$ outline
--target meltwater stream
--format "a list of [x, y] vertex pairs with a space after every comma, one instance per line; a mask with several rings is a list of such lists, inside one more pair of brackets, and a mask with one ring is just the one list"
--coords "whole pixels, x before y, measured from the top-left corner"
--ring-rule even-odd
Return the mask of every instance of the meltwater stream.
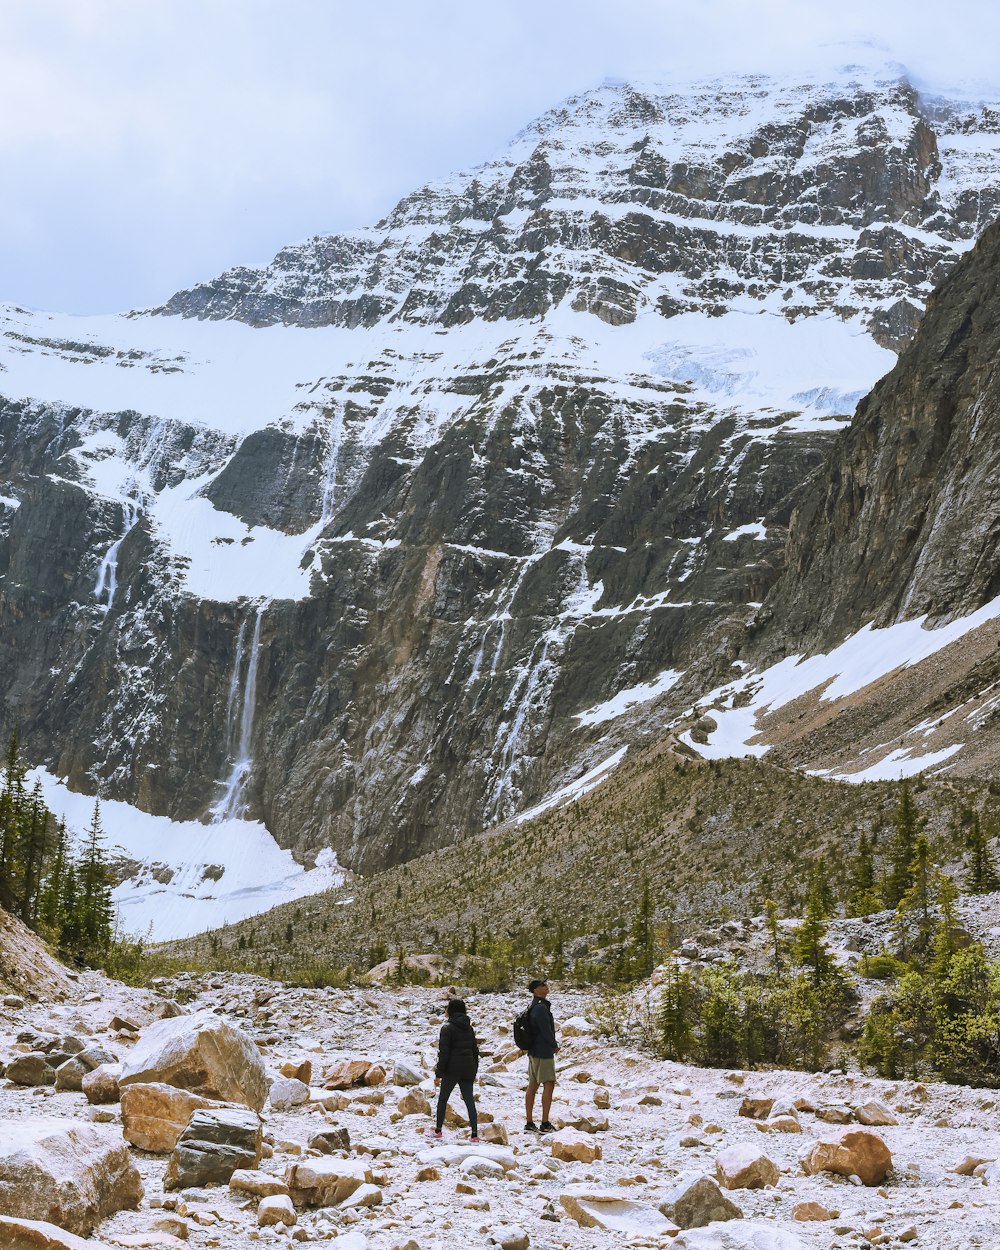
[[[227, 705], [227, 744], [230, 769], [224, 784], [224, 794], [211, 810], [212, 824], [244, 816], [246, 805], [245, 792], [252, 768], [252, 733], [255, 709], [261, 628], [264, 604], [257, 609], [251, 641], [249, 658], [244, 679], [242, 673], [248, 620], [242, 621], [239, 631]], [[239, 694], [242, 683], [242, 700]]]

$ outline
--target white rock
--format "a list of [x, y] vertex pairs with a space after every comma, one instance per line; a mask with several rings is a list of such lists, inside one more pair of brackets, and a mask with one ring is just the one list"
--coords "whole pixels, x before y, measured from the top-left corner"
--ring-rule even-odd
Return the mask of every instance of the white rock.
[[505, 1168], [496, 1160], [479, 1156], [470, 1156], [461, 1162], [459, 1169], [463, 1174], [484, 1179], [496, 1179], [503, 1178], [506, 1174]]
[[358, 1187], [341, 1205], [341, 1210], [367, 1208], [375, 1207], [381, 1204], [383, 1200], [383, 1194], [381, 1189], [372, 1183], [365, 1183]]
[[420, 1152], [417, 1157], [421, 1164], [452, 1166], [460, 1164], [466, 1159], [474, 1156], [493, 1160], [497, 1162], [507, 1171], [514, 1169], [517, 1165], [513, 1151], [507, 1148], [479, 1143], [463, 1145], [441, 1145]]
[[795, 1235], [771, 1226], [745, 1220], [734, 1220], [721, 1224], [682, 1232], [671, 1243], [673, 1250], [808, 1250], [807, 1244]]
[[310, 1100], [310, 1087], [299, 1079], [280, 1076], [271, 1083], [269, 1096], [270, 1106], [277, 1111], [286, 1111], [294, 1107], [303, 1105]]
[[583, 1016], [573, 1016], [560, 1025], [560, 1033], [565, 1037], [589, 1036], [596, 1032], [595, 1026]]
[[676, 1227], [653, 1207], [625, 1198], [619, 1192], [589, 1188], [585, 1186], [574, 1186], [561, 1193], [559, 1201], [568, 1214], [583, 1227], [594, 1227], [630, 1235], [653, 1236], [665, 1236]]

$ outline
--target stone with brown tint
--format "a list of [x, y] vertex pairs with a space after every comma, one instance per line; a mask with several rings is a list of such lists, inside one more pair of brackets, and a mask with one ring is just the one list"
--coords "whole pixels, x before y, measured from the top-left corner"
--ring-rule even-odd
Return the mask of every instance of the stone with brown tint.
[[143, 1196], [142, 1181], [119, 1132], [85, 1123], [40, 1117], [32, 1119], [7, 1121], [0, 1132], [0, 1211], [6, 1216], [51, 1223], [85, 1237], [99, 1222], [118, 1211], [137, 1207]]
[[249, 1035], [210, 1011], [203, 1011], [192, 1015], [159, 1020], [146, 1029], [123, 1063], [120, 1087], [135, 1084], [167, 1084], [213, 1100], [241, 1104], [259, 1112], [265, 1104], [270, 1085], [260, 1052]]
[[888, 1147], [879, 1135], [868, 1129], [858, 1128], [846, 1128], [834, 1135], [817, 1141], [803, 1158], [803, 1168], [809, 1174], [828, 1172], [845, 1176], [857, 1175], [866, 1186], [873, 1186], [881, 1184], [892, 1165], [892, 1157]]

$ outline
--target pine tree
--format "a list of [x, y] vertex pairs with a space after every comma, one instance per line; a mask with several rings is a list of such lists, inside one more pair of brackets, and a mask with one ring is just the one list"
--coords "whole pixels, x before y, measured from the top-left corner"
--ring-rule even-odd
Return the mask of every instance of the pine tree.
[[67, 847], [67, 838], [65, 822], [61, 821], [56, 824], [54, 841], [40, 898], [39, 925], [50, 939], [56, 942], [60, 940], [64, 918], [62, 910], [63, 898], [63, 879], [66, 865]]
[[995, 891], [1000, 888], [1000, 878], [997, 873], [995, 861], [989, 847], [989, 840], [982, 826], [979, 814], [973, 811], [970, 815], [969, 831], [967, 836], [968, 866], [965, 881], [966, 889], [972, 894], [981, 894]]
[[815, 985], [819, 985], [828, 979], [834, 969], [834, 960], [826, 944], [826, 927], [821, 888], [815, 882], [808, 895], [804, 918], [795, 935], [793, 948], [796, 962], [808, 970]]
[[77, 905], [79, 911], [80, 953], [85, 960], [94, 958], [106, 951], [112, 940], [113, 920], [112, 886], [104, 849], [104, 837], [100, 814], [100, 802], [96, 800], [91, 823], [88, 828], [79, 867], [79, 893]]
[[855, 917], [865, 916], [881, 909], [882, 899], [876, 884], [876, 875], [872, 841], [863, 830], [859, 837], [858, 850], [852, 864], [849, 886], [846, 903], [846, 912], [848, 916]]
[[777, 904], [770, 898], [765, 901], [765, 925], [771, 946], [774, 971], [779, 974], [782, 968], [781, 937]]
[[691, 1053], [694, 1046], [694, 1028], [696, 1008], [696, 992], [690, 971], [680, 969], [674, 960], [670, 959], [665, 966], [657, 1013], [657, 1026], [662, 1052], [667, 1059], [683, 1062]]
[[915, 931], [913, 942], [914, 953], [920, 960], [927, 956], [933, 939], [934, 925], [934, 894], [935, 872], [931, 859], [929, 842], [925, 836], [921, 835], [917, 838], [908, 874], [912, 883], [897, 905], [897, 917], [905, 951], [907, 944], [907, 936], [911, 924]]
[[885, 904], [895, 908], [913, 883], [911, 870], [918, 836], [923, 823], [910, 792], [909, 784], [904, 781], [901, 786], [899, 802], [894, 818], [894, 836], [890, 850], [889, 867], [884, 890]]

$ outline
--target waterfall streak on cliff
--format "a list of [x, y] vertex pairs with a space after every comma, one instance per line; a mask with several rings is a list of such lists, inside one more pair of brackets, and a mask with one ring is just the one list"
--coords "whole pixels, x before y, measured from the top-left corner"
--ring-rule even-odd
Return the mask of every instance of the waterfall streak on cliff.
[[252, 733], [255, 710], [261, 627], [264, 606], [257, 610], [243, 690], [241, 707], [238, 722], [236, 717], [247, 622], [242, 623], [239, 632], [227, 706], [227, 735], [231, 765], [222, 797], [212, 810], [212, 823], [243, 817], [246, 806], [245, 790], [252, 770]]
[[130, 501], [125, 501], [123, 505], [124, 509], [124, 524], [122, 533], [111, 545], [100, 563], [94, 594], [99, 604], [106, 592], [107, 602], [103, 605], [108, 611], [113, 603], [117, 587], [117, 565], [119, 552], [124, 539], [137, 522], [139, 515], [136, 505]]

